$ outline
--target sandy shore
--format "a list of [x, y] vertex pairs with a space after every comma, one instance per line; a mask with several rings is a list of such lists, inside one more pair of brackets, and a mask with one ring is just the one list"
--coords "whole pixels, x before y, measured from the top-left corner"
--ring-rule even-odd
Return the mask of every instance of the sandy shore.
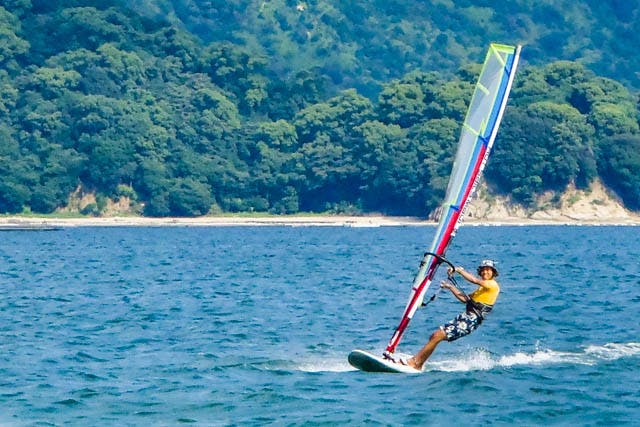
[[[330, 226], [353, 227], [408, 226], [434, 226], [434, 222], [419, 218], [409, 217], [309, 215], [310, 216], [266, 216], [262, 217], [230, 216], [218, 216], [191, 218], [154, 218], [134, 217], [74, 218], [0, 217], [0, 229], [42, 229], [89, 226], [96, 227], [109, 227], [118, 226], [122, 227], [141, 226], [145, 227], [174, 226], [192, 227], [201, 226], [207, 227], [220, 226]], [[553, 218], [535, 219], [511, 217], [507, 218], [484, 220], [479, 220], [468, 218], [462, 223], [463, 226], [536, 225], [640, 225], [640, 219], [635, 217], [628, 217], [605, 219], [599, 218], [591, 219]]]
[[362, 227], [423, 225], [433, 225], [433, 222], [411, 217], [359, 216], [336, 216], [326, 215], [314, 216], [258, 216], [254, 217], [238, 216], [212, 216], [192, 218], [178, 218], [174, 217], [158, 218], [135, 217], [67, 218], [56, 218], [50, 217], [44, 218], [6, 217], [0, 218], [0, 227], [8, 228], [67, 227], [95, 226], [102, 227], [121, 226], [125, 227], [136, 226], [194, 226], [307, 226], [339, 226]]

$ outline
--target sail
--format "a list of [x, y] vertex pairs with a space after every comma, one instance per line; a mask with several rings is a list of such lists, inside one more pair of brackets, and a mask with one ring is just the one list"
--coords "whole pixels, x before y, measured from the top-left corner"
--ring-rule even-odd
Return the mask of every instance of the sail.
[[433, 254], [444, 256], [446, 250], [456, 232], [488, 157], [497, 133], [516, 71], [520, 52], [520, 46], [510, 46], [491, 43], [462, 128], [457, 151], [444, 201], [440, 209], [440, 218], [433, 241], [429, 250], [423, 258], [413, 283], [410, 297], [400, 322], [385, 351], [393, 353], [416, 310], [421, 304], [440, 262]]

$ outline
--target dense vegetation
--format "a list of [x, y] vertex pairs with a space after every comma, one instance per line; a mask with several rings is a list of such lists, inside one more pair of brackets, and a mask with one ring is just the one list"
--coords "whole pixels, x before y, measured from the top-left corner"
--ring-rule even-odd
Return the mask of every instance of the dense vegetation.
[[[443, 195], [460, 126], [491, 34], [498, 10], [478, 4], [454, 7], [447, 2], [350, 2], [231, 1], [201, 8], [189, 1], [161, 1], [129, 2], [138, 15], [119, 0], [5, 0], [0, 8], [0, 212], [50, 212], [64, 206], [75, 189], [98, 194], [98, 203], [84, 212], [99, 214], [106, 198], [129, 197], [147, 215], [195, 215], [223, 211], [267, 211], [277, 213], [308, 211], [345, 211], [424, 215], [436, 207]], [[528, 206], [545, 190], [563, 190], [569, 182], [584, 188], [598, 176], [620, 195], [629, 208], [640, 209], [640, 137], [635, 75], [628, 70], [639, 58], [629, 54], [601, 69], [596, 60], [589, 69], [579, 61], [556, 60], [544, 53], [555, 44], [543, 36], [524, 51], [523, 61], [486, 176], [490, 187]], [[578, 40], [564, 32], [547, 30], [560, 22], [551, 5], [544, 8], [550, 19], [538, 19], [517, 2], [509, 3], [518, 17], [559, 44]], [[437, 35], [434, 40], [424, 38], [425, 28], [397, 18], [403, 14], [414, 19], [430, 12], [426, 25]], [[598, 17], [608, 12], [605, 5], [595, 5], [589, 10]], [[574, 45], [576, 52], [611, 54]], [[620, 20], [620, 27], [637, 25], [637, 20]], [[169, 21], [157, 19], [170, 9]], [[573, 12], [578, 8], [567, 2], [565, 10]], [[512, 21], [500, 31], [520, 26]]]
[[188, 29], [206, 42], [228, 41], [245, 46], [268, 57], [272, 68], [289, 73], [315, 66], [343, 88], [356, 88], [368, 97], [380, 82], [400, 77], [414, 69], [431, 70], [454, 70], [465, 62], [476, 61], [483, 56], [488, 41], [526, 45], [526, 60], [539, 64], [562, 60], [580, 61], [595, 72], [632, 86], [640, 87], [640, 56], [636, 54], [640, 41], [640, 6], [637, 0], [552, 0], [531, 1], [527, 0], [496, 1], [492, 0], [441, 0], [419, 1], [395, 0], [240, 0], [214, 1], [176, 0], [127, 0], [129, 6], [145, 16], [166, 19]]

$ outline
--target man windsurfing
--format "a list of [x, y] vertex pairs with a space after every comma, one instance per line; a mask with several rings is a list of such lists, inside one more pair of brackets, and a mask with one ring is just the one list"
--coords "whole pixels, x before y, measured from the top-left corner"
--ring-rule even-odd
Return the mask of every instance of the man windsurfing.
[[430, 337], [429, 341], [412, 357], [405, 359], [389, 354], [385, 355], [395, 362], [421, 370], [423, 365], [432, 354], [439, 343], [445, 340], [451, 342], [469, 334], [481, 324], [487, 314], [491, 311], [500, 291], [500, 286], [495, 279], [499, 274], [492, 260], [484, 259], [477, 268], [478, 278], [459, 266], [449, 270], [449, 274], [458, 273], [468, 282], [478, 285], [477, 289], [469, 295], [465, 294], [449, 281], [442, 281], [441, 287], [450, 290], [457, 299], [466, 305], [466, 309], [449, 322], [439, 327]]

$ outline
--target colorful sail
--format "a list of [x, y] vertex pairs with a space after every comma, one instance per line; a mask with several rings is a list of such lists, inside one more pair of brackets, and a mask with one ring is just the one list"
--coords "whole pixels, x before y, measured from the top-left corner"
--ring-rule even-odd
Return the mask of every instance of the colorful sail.
[[431, 247], [424, 257], [413, 283], [411, 294], [400, 323], [396, 329], [386, 349], [390, 354], [394, 352], [416, 310], [422, 303], [425, 294], [440, 263], [439, 259], [432, 254], [444, 256], [446, 250], [456, 232], [486, 162], [497, 133], [516, 71], [521, 47], [491, 44], [488, 52], [467, 113], [462, 129], [457, 152], [444, 201], [441, 207], [439, 223]]

